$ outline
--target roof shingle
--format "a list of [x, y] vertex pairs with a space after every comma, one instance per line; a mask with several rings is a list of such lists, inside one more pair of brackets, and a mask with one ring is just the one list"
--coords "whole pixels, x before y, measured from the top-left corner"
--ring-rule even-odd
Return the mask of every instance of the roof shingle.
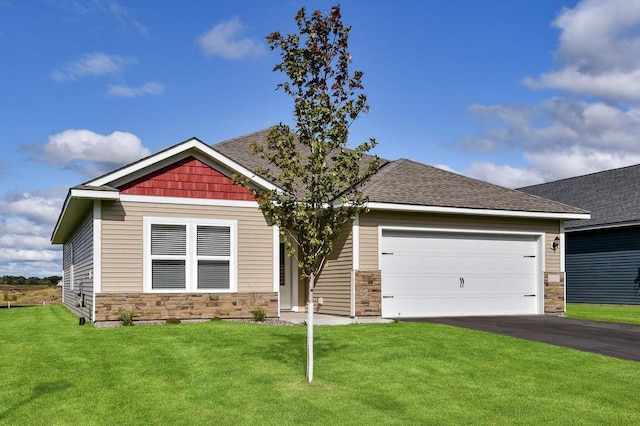
[[[363, 187], [364, 194], [368, 196], [370, 202], [460, 208], [557, 213], [585, 214], [584, 210], [514, 190], [505, 188], [405, 159], [391, 161], [380, 159], [380, 171]], [[260, 167], [268, 169], [270, 165], [258, 155], [254, 155], [248, 144], [254, 143], [265, 145], [270, 129], [266, 129], [222, 142], [212, 146], [217, 151], [250, 170], [254, 171]]]
[[520, 188], [520, 191], [580, 207], [591, 212], [591, 220], [570, 221], [566, 223], [566, 229], [618, 225], [640, 221], [640, 165], [634, 165], [565, 179], [547, 183]]

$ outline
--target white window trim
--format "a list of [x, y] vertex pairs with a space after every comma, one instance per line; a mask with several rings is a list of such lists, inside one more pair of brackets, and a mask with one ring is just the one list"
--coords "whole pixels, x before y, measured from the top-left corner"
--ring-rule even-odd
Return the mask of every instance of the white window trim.
[[[237, 292], [237, 250], [237, 221], [235, 220], [159, 217], [143, 217], [143, 292], [148, 293], [230, 293]], [[151, 224], [183, 225], [187, 226], [187, 253], [185, 257], [186, 261], [186, 289], [152, 289], [151, 228]], [[230, 228], [230, 254], [229, 263], [230, 269], [229, 273], [230, 285], [229, 289], [197, 289], [197, 273], [198, 257], [196, 251], [196, 231], [198, 226], [222, 226]]]

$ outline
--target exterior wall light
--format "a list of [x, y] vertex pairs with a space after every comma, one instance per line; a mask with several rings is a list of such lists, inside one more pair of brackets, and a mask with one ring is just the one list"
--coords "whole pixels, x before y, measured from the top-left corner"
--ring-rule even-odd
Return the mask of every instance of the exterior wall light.
[[559, 236], [556, 236], [551, 246], [552, 250], [555, 252], [558, 248], [560, 244], [560, 240]]

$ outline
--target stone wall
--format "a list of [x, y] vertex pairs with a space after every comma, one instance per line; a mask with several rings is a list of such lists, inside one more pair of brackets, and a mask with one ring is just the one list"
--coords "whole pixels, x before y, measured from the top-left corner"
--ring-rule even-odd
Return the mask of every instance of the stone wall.
[[355, 271], [355, 316], [381, 316], [381, 270], [373, 270], [371, 271]]
[[120, 321], [118, 309], [133, 310], [134, 321], [144, 321], [165, 320], [169, 318], [178, 318], [182, 320], [198, 320], [216, 318], [252, 318], [252, 311], [258, 306], [264, 306], [268, 317], [278, 317], [278, 294], [274, 292], [267, 293], [166, 293], [106, 293], [96, 294], [96, 312], [94, 322]]
[[548, 272], [544, 271], [544, 313], [554, 315], [564, 315], [565, 307], [565, 272]]

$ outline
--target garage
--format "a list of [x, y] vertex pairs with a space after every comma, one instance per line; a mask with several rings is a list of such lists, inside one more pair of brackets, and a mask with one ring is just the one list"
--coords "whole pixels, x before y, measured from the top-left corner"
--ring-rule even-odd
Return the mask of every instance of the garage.
[[540, 273], [539, 235], [472, 233], [416, 230], [382, 229], [380, 244], [380, 266], [382, 273], [382, 316], [387, 317], [420, 317], [486, 315], [525, 315], [541, 313], [542, 297]]

